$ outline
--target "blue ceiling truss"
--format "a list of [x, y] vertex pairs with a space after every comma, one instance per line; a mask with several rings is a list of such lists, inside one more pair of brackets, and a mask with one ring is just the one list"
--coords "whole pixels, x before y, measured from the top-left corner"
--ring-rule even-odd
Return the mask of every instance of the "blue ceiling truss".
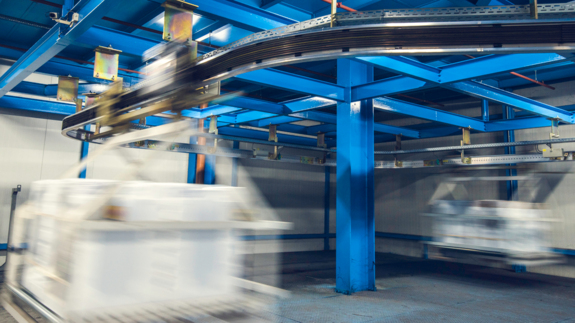
[[[540, 53], [536, 54], [487, 55], [476, 57], [463, 56], [426, 58], [396, 56], [358, 57], [349, 60], [359, 66], [372, 66], [377, 77], [374, 81], [357, 83], [337, 84], [335, 62], [263, 69], [236, 76], [226, 81], [232, 94], [215, 101], [206, 109], [190, 108], [184, 115], [195, 118], [218, 116], [219, 133], [267, 140], [267, 132], [252, 129], [276, 125], [281, 132], [280, 141], [315, 146], [317, 133], [325, 133], [330, 144], [334, 145], [337, 134], [336, 104], [372, 99], [375, 113], [387, 116], [400, 115], [423, 120], [421, 125], [403, 127], [376, 122], [374, 126], [375, 143], [395, 140], [395, 135], [413, 139], [446, 136], [458, 133], [460, 126], [479, 132], [492, 132], [550, 126], [549, 118], [558, 118], [562, 124], [575, 123], [571, 107], [556, 107], [513, 93], [513, 88], [531, 84], [523, 79], [510, 77], [509, 72], [537, 72], [548, 81], [575, 78], [575, 57], [567, 54]], [[102, 21], [116, 9], [132, 5], [129, 1], [93, 0], [79, 0], [71, 10], [80, 13], [80, 21], [71, 28], [54, 25], [41, 38], [22, 41], [9, 36], [0, 37], [0, 58], [13, 65], [0, 78], [0, 106], [4, 107], [66, 115], [75, 112], [74, 105], [53, 100], [58, 86], [23, 81], [34, 72], [54, 75], [73, 75], [87, 82], [80, 85], [80, 93], [105, 91], [108, 82], [93, 78], [93, 66], [85, 61], [97, 45], [109, 46], [121, 50], [120, 71], [126, 86], [131, 86], [141, 81], [141, 58], [144, 52], [161, 42], [159, 32], [163, 16], [159, 0], [153, 0], [157, 8], [128, 23], [142, 26], [147, 29], [127, 27]], [[276, 28], [326, 14], [330, 4], [317, 0], [302, 1], [288, 0], [190, 0], [198, 6], [193, 37], [201, 39], [200, 54], [210, 52], [218, 41], [224, 44], [234, 41], [248, 33]], [[404, 93], [431, 93], [435, 91], [444, 91], [478, 99], [478, 117], [465, 116], [397, 97]], [[476, 4], [463, 0], [436, 1], [344, 0], [344, 4], [359, 10], [388, 8], [444, 6], [442, 2], [449, 2], [451, 6], [472, 6]], [[516, 119], [506, 120], [481, 108], [481, 100], [518, 109]], [[478, 1], [476, 5], [512, 4], [506, 0], [494, 1]], [[35, 98], [18, 96], [13, 93], [32, 94]], [[32, 11], [48, 10], [38, 4]], [[160, 124], [163, 118], [149, 118]], [[64, 2], [53, 0], [55, 6]], [[22, 46], [26, 42], [34, 45]]]

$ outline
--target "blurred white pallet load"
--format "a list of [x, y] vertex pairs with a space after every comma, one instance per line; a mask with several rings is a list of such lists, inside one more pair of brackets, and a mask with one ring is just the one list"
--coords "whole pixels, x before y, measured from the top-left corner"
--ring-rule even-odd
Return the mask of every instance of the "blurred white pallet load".
[[[86, 321], [101, 317], [132, 317], [139, 313], [145, 318], [147, 311], [172, 312], [176, 318], [188, 310], [192, 314], [192, 305], [204, 304], [204, 308], [233, 303], [238, 305], [246, 300], [238, 283], [243, 271], [243, 258], [235, 249], [239, 242], [235, 229], [284, 229], [289, 227], [286, 223], [250, 219], [240, 202], [243, 197], [241, 188], [208, 185], [69, 179], [40, 181], [33, 184], [31, 198], [32, 212], [26, 230], [28, 250], [24, 257], [21, 285], [40, 302], [64, 320], [72, 322]], [[82, 208], [111, 191], [115, 193], [88, 218], [83, 218]], [[170, 311], [174, 306], [179, 306], [182, 313]]]
[[[261, 310], [264, 305], [257, 292], [284, 297], [289, 294], [281, 289], [244, 279], [247, 267], [240, 242], [240, 235], [260, 230], [272, 231], [291, 229], [291, 223], [273, 221], [277, 218], [257, 190], [225, 186], [129, 181], [134, 178], [145, 177], [144, 166], [178, 136], [192, 136], [197, 133], [190, 120], [182, 120], [156, 127], [124, 133], [111, 137], [57, 180], [44, 180], [33, 183], [29, 200], [16, 210], [11, 230], [3, 306], [19, 321], [32, 322], [25, 309], [31, 309], [51, 322], [150, 322], [179, 320], [200, 316]], [[158, 137], [169, 137], [144, 160], [133, 160], [123, 153], [129, 166], [119, 181], [75, 179], [85, 166], [106, 151], [113, 151], [127, 143]]]

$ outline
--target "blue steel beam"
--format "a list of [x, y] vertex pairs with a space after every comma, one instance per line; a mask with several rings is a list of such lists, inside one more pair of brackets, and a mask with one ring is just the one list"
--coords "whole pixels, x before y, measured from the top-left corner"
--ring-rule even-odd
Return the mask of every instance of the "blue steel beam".
[[199, 118], [205, 118], [216, 115], [220, 115], [235, 112], [242, 110], [243, 109], [235, 107], [220, 105], [214, 105], [202, 110], [201, 110]]
[[258, 121], [252, 126], [258, 127], [262, 127], [267, 126], [271, 124], [281, 124], [294, 122], [299, 121], [301, 121], [301, 118], [294, 117], [288, 116], [279, 116], [277, 117], [271, 118], [259, 121]]
[[353, 87], [351, 90], [352, 101], [356, 101], [361, 100], [402, 93], [426, 89], [436, 87], [439, 85], [436, 83], [415, 79], [407, 76], [397, 76]]
[[248, 122], [270, 118], [278, 116], [277, 114], [264, 112], [256, 111], [249, 111], [243, 113], [237, 114], [235, 120], [236, 118], [235, 123], [239, 124], [242, 123], [248, 123]]
[[264, 112], [272, 113], [280, 115], [286, 113], [284, 105], [279, 104], [270, 102], [242, 96], [235, 96], [233, 97], [227, 98], [224, 100], [218, 100], [218, 103], [239, 108], [252, 110]]
[[551, 122], [548, 118], [544, 117], [527, 117], [525, 118], [514, 119], [491, 121], [493, 122], [486, 123], [486, 129], [488, 132], [507, 131], [534, 128], [551, 127]]
[[56, 24], [51, 29], [11, 66], [9, 70], [0, 77], [0, 98], [10, 91], [18, 84], [65, 48], [72, 43], [86, 31], [95, 23], [99, 21], [108, 11], [129, 0], [81, 0], [70, 10], [79, 14], [80, 20], [66, 31], [62, 34], [60, 24]]
[[[264, 140], [268, 140], [269, 134], [268, 132], [241, 128], [235, 127], [224, 127], [219, 129], [218, 130], [219, 134], [224, 135], [236, 136], [241, 137], [256, 139]], [[303, 145], [312, 146], [317, 146], [317, 140], [315, 139], [297, 136], [288, 135], [284, 134], [278, 134], [278, 141], [281, 143], [286, 143]]]
[[[306, 112], [293, 113], [288, 116], [290, 116], [310, 120], [326, 123], [335, 124], [337, 123], [337, 117], [335, 114], [331, 114], [322, 112], [310, 111], [304, 111]], [[419, 132], [408, 128], [392, 126], [378, 123], [374, 123], [374, 131], [379, 132], [390, 134], [401, 134], [407, 137], [414, 138], [419, 138]]]
[[300, 112], [303, 111], [323, 108], [335, 105], [336, 101], [329, 99], [324, 98], [320, 97], [315, 96], [307, 98], [293, 100], [281, 103], [287, 108], [286, 110], [290, 113]]
[[[250, 6], [233, 0], [222, 1], [222, 0], [191, 0], [187, 2], [200, 6], [194, 11], [211, 19], [227, 21], [238, 27], [251, 31], [256, 32], [275, 28], [299, 22], [259, 8]], [[163, 3], [165, 0], [152, 0], [158, 3]]]
[[[352, 101], [372, 98], [424, 89], [475, 78], [487, 78], [499, 74], [516, 70], [546, 66], [568, 61], [570, 59], [556, 54], [514, 54], [512, 55], [491, 55], [471, 60], [447, 65], [440, 68], [439, 78], [434, 77], [432, 71], [423, 68], [421, 63], [406, 59], [401, 60], [401, 64], [394, 64], [385, 57], [361, 58], [379, 67], [405, 74], [410, 76], [399, 76], [385, 79], [358, 86], [352, 87]], [[414, 67], [408, 67], [411, 63]]]
[[4, 95], [0, 100], [0, 107], [7, 108], [48, 113], [60, 115], [69, 115], [75, 113], [76, 105], [71, 103], [66, 103], [59, 101], [50, 101], [27, 98], [8, 95]]
[[475, 130], [481, 131], [485, 131], [485, 123], [476, 119], [455, 114], [444, 111], [423, 106], [395, 99], [384, 97], [386, 98], [380, 98], [374, 99], [374, 109], [395, 113], [407, 115], [422, 119], [454, 125], [460, 127], [470, 127]]
[[544, 53], [542, 54], [522, 54], [500, 55], [491, 55], [451, 64], [441, 67], [440, 78], [440, 83], [445, 84], [479, 78], [485, 79], [498, 74], [513, 71], [521, 71], [522, 69], [539, 67], [558, 63], [570, 60], [563, 56], [553, 53]]
[[94, 48], [101, 46], [106, 46], [111, 45], [111, 47], [122, 51], [122, 55], [129, 55], [141, 57], [145, 51], [160, 43], [160, 42], [144, 37], [141, 37], [136, 35], [99, 26], [94, 26], [88, 30], [75, 41], [77, 42], [89, 45]]
[[527, 98], [490, 86], [474, 81], [466, 81], [464, 82], [459, 82], [447, 85], [445, 87], [459, 92], [467, 94], [480, 99], [485, 99], [502, 104], [512, 106], [527, 111], [547, 117], [554, 118], [559, 118], [565, 122], [569, 123], [573, 123], [573, 116], [571, 112], [552, 106]]
[[439, 68], [433, 67], [410, 58], [398, 56], [397, 57], [385, 56], [377, 56], [373, 57], [358, 57], [354, 59], [364, 63], [368, 63], [386, 70], [404, 75], [412, 76], [414, 78], [424, 81], [429, 81], [435, 83], [439, 83], [441, 70]]
[[329, 99], [340, 101], [344, 101], [344, 88], [340, 86], [330, 83], [321, 81], [276, 70], [268, 70], [258, 70], [236, 76], [237, 79], [291, 91], [309, 94]]

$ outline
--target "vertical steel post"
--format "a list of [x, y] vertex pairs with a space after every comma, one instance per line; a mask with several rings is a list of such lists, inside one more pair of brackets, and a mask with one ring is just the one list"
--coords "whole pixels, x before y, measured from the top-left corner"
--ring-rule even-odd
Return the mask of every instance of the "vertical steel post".
[[[238, 176], [237, 172], [238, 168], [238, 158], [232, 158], [232, 162], [231, 179], [231, 186], [237, 187], [238, 185]], [[240, 142], [236, 141], [233, 141], [233, 149], [239, 149], [240, 145]]]
[[[215, 176], [216, 156], [214, 155], [205, 155], [204, 181], [204, 184], [215, 184]], [[208, 141], [205, 146], [213, 146], [214, 144], [212, 140]], [[205, 128], [206, 129], [210, 128], [209, 127], [209, 122], [204, 122]]]
[[[205, 165], [206, 159], [206, 155], [201, 154], [197, 154], [196, 165], [196, 184], [204, 184]], [[198, 122], [198, 130], [203, 131], [204, 131], [204, 119], [199, 119]], [[197, 142], [198, 145], [205, 145], [206, 143], [206, 138], [204, 137], [198, 137]]]
[[[80, 160], [84, 159], [88, 154], [89, 152], [89, 143], [85, 141], [82, 141], [81, 143], [80, 154]], [[84, 168], [79, 174], [79, 178], [85, 179], [86, 178], [86, 174], [87, 168]], [[89, 131], [90, 129], [90, 125], [85, 125], [83, 129]]]
[[373, 99], [351, 102], [351, 87], [373, 81], [373, 66], [368, 65], [346, 59], [337, 59], [337, 72], [338, 84], [346, 88], [346, 101], [337, 104], [337, 195], [336, 208], [337, 212], [336, 249], [336, 291], [348, 295], [354, 292], [365, 290], [375, 290], [375, 249], [374, 206], [374, 118]]
[[329, 239], [330, 212], [330, 166], [324, 167], [325, 171], [324, 190], [324, 250], [330, 250]]
[[486, 100], [482, 100], [482, 118], [484, 122], [488, 122], [489, 120], [489, 102]]
[[332, 0], [331, 3], [331, 20], [330, 27], [335, 27], [337, 23], [336, 22], [336, 16], [335, 16], [337, 12], [337, 0]]
[[[197, 158], [197, 154], [193, 153], [189, 153], [191, 154], [188, 154], [188, 166], [187, 183], [191, 184], [196, 183], [196, 172]], [[197, 137], [190, 137], [190, 144], [197, 144]], [[198, 120], [194, 119], [195, 123], [195, 127], [197, 127]]]

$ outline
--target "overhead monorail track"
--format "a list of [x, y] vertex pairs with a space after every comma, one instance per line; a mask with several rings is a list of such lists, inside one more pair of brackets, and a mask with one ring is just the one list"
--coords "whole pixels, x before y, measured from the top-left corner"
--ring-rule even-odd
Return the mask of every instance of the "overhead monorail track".
[[[394, 22], [388, 19], [376, 24], [374, 13], [354, 13], [355, 20], [343, 15], [340, 20], [350, 24], [331, 28], [326, 23], [330, 16], [316, 18], [314, 23], [301, 23], [255, 34], [200, 57], [174, 75], [173, 81], [155, 86], [153, 90], [145, 89], [146, 81], [120, 94], [116, 99], [111, 111], [126, 111], [174, 97], [186, 90], [209, 85], [236, 75], [259, 69], [303, 62], [362, 56], [478, 54], [557, 52], [575, 52], [575, 5], [563, 4], [561, 13], [550, 13], [542, 19], [509, 19], [509, 14], [502, 20], [406, 22]], [[63, 119], [62, 133], [66, 136], [69, 131], [97, 121], [98, 104]], [[452, 14], [451, 19], [473, 19], [474, 15]], [[524, 11], [517, 13], [519, 18], [525, 15], [523, 6], [513, 6]], [[417, 19], [439, 19], [428, 15], [421, 15]], [[481, 17], [499, 17], [496, 15], [485, 15]]]

